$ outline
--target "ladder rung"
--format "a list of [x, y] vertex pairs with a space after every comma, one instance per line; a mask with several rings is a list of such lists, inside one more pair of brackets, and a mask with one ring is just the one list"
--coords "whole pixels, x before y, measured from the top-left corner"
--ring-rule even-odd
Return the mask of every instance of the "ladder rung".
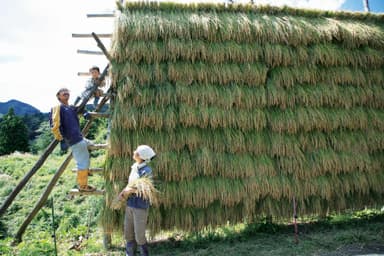
[[102, 17], [104, 18], [115, 17], [115, 16], [114, 12], [110, 13], [96, 14], [87, 14], [87, 17], [90, 18], [97, 18]]
[[110, 114], [108, 113], [92, 112], [88, 112], [89, 114], [92, 118], [96, 118], [100, 117], [109, 118], [110, 116]]
[[104, 97], [110, 96], [113, 94], [109, 92], [105, 92], [107, 93], [102, 93], [104, 94], [100, 96]]
[[88, 149], [91, 150], [106, 149], [108, 148], [108, 144], [94, 144], [92, 145], [88, 145]]
[[[92, 34], [75, 33], [72, 33], [72, 37], [75, 38], [93, 38]], [[96, 35], [100, 38], [111, 38], [112, 36], [112, 34], [98, 34]]]
[[77, 75], [80, 76], [88, 76], [91, 74], [88, 72], [78, 72]]
[[[99, 51], [86, 50], [82, 50], [78, 49], [77, 52], [77, 53], [81, 54], [96, 55], [103, 55], [103, 52]], [[79, 73], [81, 73], [80, 71]]]
[[[102, 168], [91, 168], [90, 167], [89, 172], [94, 173], [101, 173], [105, 170]], [[77, 170], [78, 169], [74, 168], [73, 167], [72, 172], [77, 172]]]
[[82, 71], [77, 72], [77, 75], [80, 76], [88, 76], [92, 75], [88, 72]]
[[105, 191], [103, 190], [97, 190], [90, 192], [80, 191], [77, 189], [71, 189], [69, 193], [69, 195], [73, 196], [78, 195], [104, 195]]

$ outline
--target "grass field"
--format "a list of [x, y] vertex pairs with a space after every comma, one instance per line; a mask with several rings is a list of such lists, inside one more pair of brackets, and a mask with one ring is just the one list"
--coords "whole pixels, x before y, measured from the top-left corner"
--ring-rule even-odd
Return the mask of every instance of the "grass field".
[[313, 223], [299, 224], [298, 244], [295, 242], [294, 231], [294, 227], [290, 225], [255, 224], [247, 226], [242, 230], [238, 232], [228, 229], [220, 234], [211, 233], [205, 236], [193, 236], [184, 241], [171, 241], [157, 245], [153, 245], [152, 252], [155, 255], [248, 255], [355, 255], [354, 253], [366, 254], [369, 253], [384, 253], [384, 215], [370, 215], [364, 212], [361, 216], [351, 215], [342, 215], [334, 216], [324, 221]]
[[[293, 224], [269, 224], [261, 223], [255, 224], [229, 226], [193, 234], [172, 233], [171, 237], [150, 241], [150, 255], [202, 256], [241, 255], [264, 255], [268, 256], [277, 255], [314, 255], [323, 256], [328, 255], [332, 256], [351, 255], [384, 255], [384, 214], [379, 211], [367, 210], [345, 214], [335, 215], [321, 221], [309, 221], [305, 223], [299, 223], [298, 243], [296, 243]], [[85, 254], [94, 256], [103, 255], [124, 255], [124, 246], [122, 242], [121, 244], [107, 251]]]

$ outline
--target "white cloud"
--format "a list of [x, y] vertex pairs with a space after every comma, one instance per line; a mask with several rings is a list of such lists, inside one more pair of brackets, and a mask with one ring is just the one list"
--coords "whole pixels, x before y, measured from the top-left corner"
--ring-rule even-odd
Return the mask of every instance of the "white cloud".
[[255, 5], [256, 4], [260, 4], [264, 5], [267, 4], [275, 6], [283, 6], [285, 5], [298, 8], [318, 9], [329, 10], [335, 10], [339, 9], [343, 5], [346, 0], [254, 0]]

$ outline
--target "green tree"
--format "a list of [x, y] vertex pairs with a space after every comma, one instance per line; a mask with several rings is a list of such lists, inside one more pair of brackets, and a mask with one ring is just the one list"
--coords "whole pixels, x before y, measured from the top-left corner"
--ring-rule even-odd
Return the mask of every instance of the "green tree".
[[0, 155], [4, 155], [17, 151], [25, 152], [29, 151], [28, 136], [28, 130], [25, 124], [21, 118], [15, 115], [13, 108], [10, 108], [7, 114], [3, 116], [3, 118], [0, 123]]
[[52, 133], [51, 130], [50, 125], [48, 121], [46, 121], [41, 123], [39, 128], [36, 130], [35, 131], [36, 134], [39, 134], [36, 139], [32, 141], [31, 145], [31, 149], [32, 153], [36, 154], [37, 153], [40, 151], [44, 150], [50, 143], [54, 138]]
[[24, 122], [28, 129], [28, 137], [29, 141], [33, 141], [41, 135], [41, 130], [40, 132], [41, 124], [47, 122], [49, 118], [48, 113], [35, 113], [33, 114], [27, 114], [22, 117], [23, 122]]

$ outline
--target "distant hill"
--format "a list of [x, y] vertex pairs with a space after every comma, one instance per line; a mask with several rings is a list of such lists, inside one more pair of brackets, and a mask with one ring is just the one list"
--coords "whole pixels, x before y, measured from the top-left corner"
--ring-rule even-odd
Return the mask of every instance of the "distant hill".
[[10, 107], [11, 109], [11, 106], [14, 110], [16, 115], [20, 116], [36, 114], [40, 113], [40, 111], [34, 107], [28, 104], [21, 102], [17, 100], [10, 100], [10, 101], [3, 103], [4, 102], [0, 102], [0, 117], [3, 115], [7, 114]]

